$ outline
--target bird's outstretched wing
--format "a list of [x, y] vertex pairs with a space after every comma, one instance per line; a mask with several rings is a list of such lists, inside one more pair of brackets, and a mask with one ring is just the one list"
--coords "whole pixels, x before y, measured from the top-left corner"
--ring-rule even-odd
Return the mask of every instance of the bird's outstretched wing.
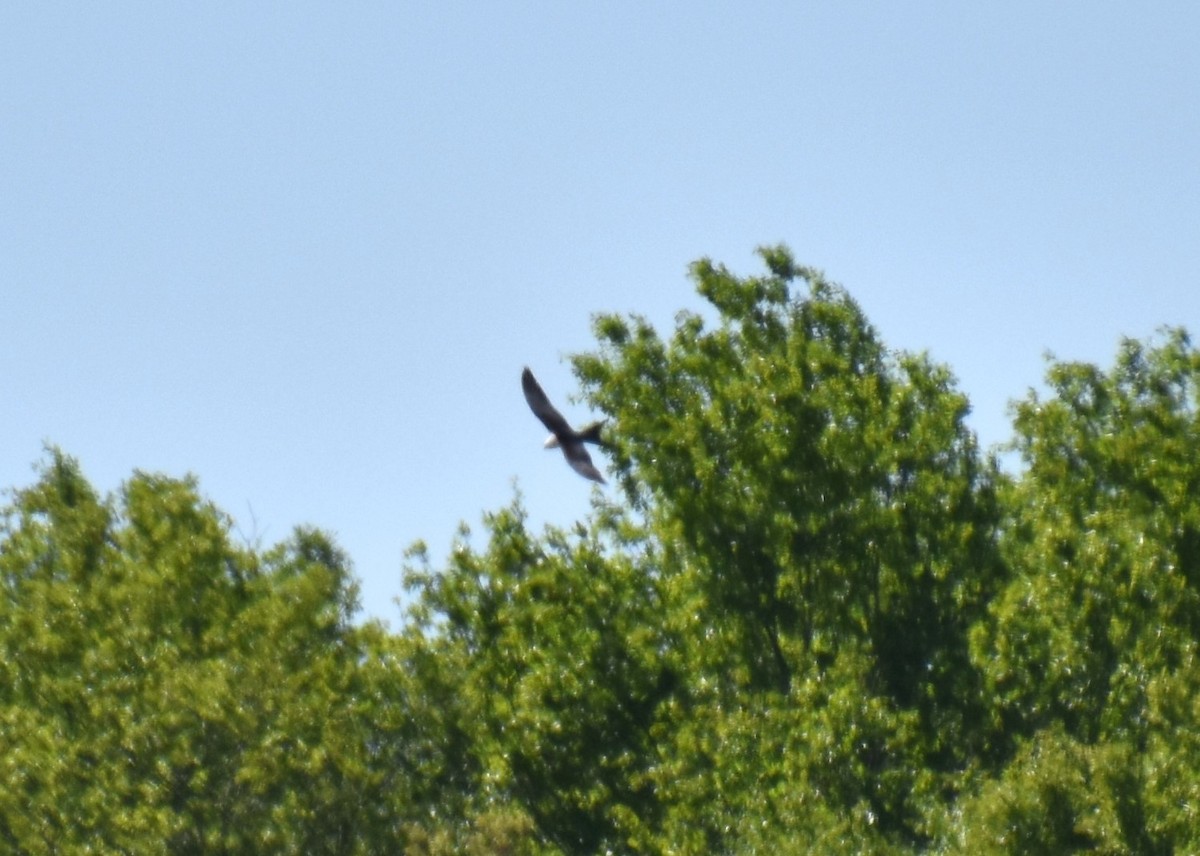
[[576, 472], [585, 477], [601, 484], [607, 483], [597, 468], [593, 464], [589, 454], [581, 442], [573, 442], [562, 445], [563, 452], [569, 464]]
[[522, 372], [522, 387], [527, 402], [533, 412], [545, 426], [549, 430], [559, 439], [560, 444], [573, 437], [574, 433], [565, 419], [552, 405], [530, 370], [527, 366]]

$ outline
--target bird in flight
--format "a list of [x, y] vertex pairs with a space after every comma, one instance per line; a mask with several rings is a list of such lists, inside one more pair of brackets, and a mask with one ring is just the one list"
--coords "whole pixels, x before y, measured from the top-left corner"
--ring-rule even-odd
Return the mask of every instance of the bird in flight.
[[552, 434], [545, 442], [545, 448], [560, 447], [569, 465], [579, 474], [602, 484], [606, 483], [602, 475], [593, 464], [584, 443], [604, 445], [600, 435], [603, 422], [590, 423], [579, 430], [573, 429], [566, 420], [552, 405], [527, 366], [522, 372], [522, 386], [526, 400], [533, 412]]

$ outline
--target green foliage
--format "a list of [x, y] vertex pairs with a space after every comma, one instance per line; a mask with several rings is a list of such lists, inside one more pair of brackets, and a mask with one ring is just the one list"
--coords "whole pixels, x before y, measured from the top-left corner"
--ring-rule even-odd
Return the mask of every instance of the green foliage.
[[606, 847], [623, 849], [620, 830], [653, 822], [657, 804], [646, 769], [653, 741], [651, 732], [657, 708], [668, 696], [676, 679], [667, 655], [670, 645], [657, 619], [663, 607], [653, 575], [612, 546], [619, 538], [625, 548], [637, 549], [628, 526], [615, 516], [602, 517], [595, 526], [568, 534], [552, 530], [540, 544], [529, 535], [518, 503], [486, 518], [488, 548], [480, 555], [467, 548], [465, 530], [446, 570], [433, 574], [422, 551], [416, 551], [405, 581], [418, 597], [404, 642], [411, 671], [430, 661], [454, 666], [428, 675], [438, 698], [453, 699], [440, 713], [447, 719], [435, 730], [450, 737], [445, 754], [453, 760], [451, 769], [472, 771], [474, 796], [451, 822], [465, 828], [496, 805], [515, 806], [535, 825], [541, 842], [567, 852], [602, 852]]
[[1078, 852], [1113, 854], [1156, 852], [1154, 847], [1142, 834], [1142, 809], [1137, 800], [1139, 785], [1136, 758], [1124, 744], [1083, 745], [1066, 736], [1057, 728], [1043, 731], [1016, 753], [997, 780], [986, 782], [976, 794], [963, 799], [957, 810], [956, 839], [949, 853], [1026, 856], [1050, 856]]
[[1196, 796], [1200, 791], [1200, 756], [1196, 752], [1196, 653], [1200, 625], [1200, 358], [1182, 331], [1169, 329], [1156, 345], [1125, 341], [1110, 373], [1085, 364], [1052, 364], [1046, 377], [1054, 397], [1044, 401], [1032, 393], [1015, 407], [1016, 447], [1026, 467], [1007, 497], [1003, 547], [1016, 574], [991, 605], [989, 620], [975, 627], [972, 654], [986, 678], [998, 743], [1010, 749], [1055, 728], [1090, 751], [1126, 753], [1132, 773], [1125, 782], [1124, 798], [1140, 807], [1116, 834], [1100, 835], [1121, 852], [1187, 852], [1198, 846]]
[[113, 501], [100, 500], [73, 460], [53, 451], [37, 485], [19, 492], [5, 514], [0, 567], [0, 834], [11, 852], [362, 852], [361, 831], [388, 822], [390, 797], [370, 763], [369, 741], [379, 738], [361, 700], [367, 677], [355, 667], [371, 653], [371, 629], [356, 630], [348, 623], [356, 604], [346, 561], [320, 532], [303, 531], [262, 557], [230, 542], [228, 520], [197, 495], [194, 483], [137, 473]]
[[[664, 341], [641, 319], [598, 318], [601, 352], [576, 358], [576, 366], [594, 402], [617, 419], [616, 470], [628, 497], [663, 547], [667, 621], [677, 620], [688, 700], [716, 719], [701, 726], [706, 736], [753, 710], [756, 752], [789, 758], [789, 766], [770, 772], [757, 763], [736, 794], [755, 794], [755, 805], [730, 804], [732, 817], [773, 819], [766, 793], [787, 792], [788, 802], [821, 804], [835, 815], [861, 816], [882, 841], [915, 844], [927, 837], [921, 802], [932, 793], [920, 770], [952, 779], [982, 735], [977, 675], [969, 664], [967, 638], [1002, 568], [995, 549], [994, 467], [979, 459], [973, 437], [963, 424], [968, 405], [945, 369], [920, 356], [890, 357], [854, 302], [816, 272], [796, 266], [782, 249], [764, 250], [770, 276], [743, 280], [705, 261], [693, 266], [699, 291], [718, 312], [711, 329], [699, 315], [682, 314], [670, 341]], [[725, 800], [721, 759], [705, 760], [701, 746], [676, 745], [658, 787], [691, 792], [689, 814], [714, 821], [697, 848], [725, 848], [735, 823], [714, 810]], [[829, 734], [834, 726], [856, 736], [846, 742]], [[803, 296], [792, 295], [797, 279], [808, 285]], [[844, 703], [833, 720], [825, 716], [828, 706]]]
[[[978, 641], [1000, 701], [998, 712], [1010, 727], [1028, 730], [1061, 719], [1073, 735], [1090, 741], [1115, 736], [1142, 739], [1139, 726], [1146, 718], [1146, 685], [1161, 669], [1172, 671], [1191, 657], [1200, 625], [1200, 461], [1196, 454], [1200, 437], [1196, 411], [1200, 358], [1176, 330], [1156, 349], [1126, 341], [1113, 371], [1108, 376], [1085, 364], [1053, 365], [1047, 377], [1057, 397], [1045, 403], [1033, 395], [1016, 406], [1017, 447], [1027, 466], [1008, 503], [1011, 517], [1006, 545], [1014, 563], [1026, 569], [995, 604], [996, 625]], [[1042, 672], [1036, 682], [1022, 674], [1032, 667]]]
[[502, 854], [627, 853], [895, 854], [1184, 853], [1200, 849], [1200, 357], [1181, 330], [1122, 345], [1113, 368], [1050, 362], [1046, 389], [1013, 405], [1018, 472], [1002, 475], [965, 426], [968, 404], [948, 370], [923, 355], [889, 353], [853, 299], [781, 248], [764, 248], [765, 275], [742, 278], [705, 260], [692, 267], [704, 313], [681, 313], [666, 337], [639, 317], [597, 316], [597, 350], [573, 358], [586, 397], [608, 417], [619, 500], [596, 499], [586, 522], [532, 533], [520, 500], [485, 515], [478, 538], [464, 528], [441, 567], [415, 545], [404, 569], [411, 608], [398, 631], [353, 623], [356, 593], [348, 562], [326, 535], [306, 528], [266, 551], [235, 543], [226, 517], [200, 497], [195, 482], [136, 472], [114, 497], [100, 498], [71, 459], [52, 449], [35, 485], [15, 492], [0, 529], [0, 841], [9, 852]]

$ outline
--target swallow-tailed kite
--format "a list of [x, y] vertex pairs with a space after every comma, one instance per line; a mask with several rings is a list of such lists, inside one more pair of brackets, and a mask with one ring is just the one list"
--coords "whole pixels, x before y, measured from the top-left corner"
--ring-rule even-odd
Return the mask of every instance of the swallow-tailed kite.
[[522, 374], [522, 385], [525, 397], [532, 411], [553, 434], [545, 442], [546, 448], [560, 447], [570, 466], [577, 472], [587, 478], [605, 484], [605, 479], [593, 464], [585, 446], [587, 442], [603, 446], [600, 432], [603, 422], [593, 422], [576, 431], [552, 405], [529, 369], [525, 368]]

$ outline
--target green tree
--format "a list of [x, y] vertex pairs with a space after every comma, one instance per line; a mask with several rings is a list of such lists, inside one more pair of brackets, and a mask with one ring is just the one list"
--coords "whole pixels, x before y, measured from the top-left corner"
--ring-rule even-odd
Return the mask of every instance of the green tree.
[[1019, 749], [997, 778], [985, 781], [976, 793], [964, 797], [955, 808], [956, 820], [947, 853], [987, 856], [1055, 856], [1072, 853], [1118, 854], [1163, 852], [1138, 835], [1142, 820], [1138, 794], [1137, 757], [1122, 743], [1085, 745], [1065, 735], [1059, 728], [1051, 728], [1038, 733], [1031, 741], [1021, 741]]
[[368, 671], [358, 668], [379, 649], [378, 628], [352, 628], [355, 595], [346, 560], [323, 534], [304, 529], [264, 556], [231, 543], [228, 520], [198, 496], [194, 482], [137, 473], [114, 500], [99, 499], [73, 460], [53, 450], [36, 485], [18, 492], [5, 512], [0, 549], [0, 840], [14, 853], [368, 852], [389, 837], [388, 780], [372, 762], [372, 752], [385, 755], [397, 736], [376, 726]]
[[136, 472], [114, 497], [99, 498], [73, 460], [52, 449], [35, 485], [15, 492], [0, 525], [0, 843], [13, 853], [397, 852], [413, 856], [588, 853], [1171, 853], [1200, 851], [1200, 356], [1179, 329], [1149, 343], [1123, 342], [1113, 369], [1052, 362], [1048, 390], [1013, 406], [1020, 470], [1003, 476], [964, 424], [969, 405], [948, 370], [923, 355], [889, 353], [850, 296], [780, 248], [764, 249], [765, 275], [740, 277], [705, 260], [692, 267], [704, 313], [681, 313], [666, 338], [640, 317], [597, 316], [598, 349], [573, 358], [586, 397], [607, 416], [617, 498], [594, 492], [590, 516], [572, 527], [531, 532], [520, 499], [485, 516], [480, 539], [464, 528], [440, 568], [416, 544], [404, 569], [412, 602], [401, 630], [354, 624], [355, 589], [348, 561], [325, 534], [304, 527], [268, 551], [237, 544], [227, 518], [200, 496], [195, 482]]
[[480, 554], [471, 549], [464, 529], [446, 568], [434, 573], [421, 546], [414, 549], [406, 578], [417, 599], [403, 640], [405, 672], [421, 676], [428, 695], [446, 701], [434, 721], [434, 740], [441, 735], [439, 775], [464, 773], [465, 798], [451, 804], [454, 813], [434, 825], [419, 825], [425, 838], [468, 850], [481, 824], [503, 823], [521, 833], [509, 844], [515, 852], [621, 852], [658, 815], [657, 801], [647, 769], [652, 760], [657, 708], [668, 700], [674, 679], [660, 617], [662, 605], [647, 552], [638, 551], [637, 533], [612, 509], [570, 534], [551, 528], [540, 541], [527, 532], [524, 509], [516, 501], [511, 507], [486, 516], [487, 548]]
[[711, 330], [700, 315], [683, 313], [669, 342], [639, 318], [598, 317], [599, 352], [574, 359], [589, 398], [611, 418], [615, 471], [631, 514], [602, 505], [572, 539], [553, 529], [541, 540], [529, 536], [519, 504], [487, 518], [488, 547], [476, 553], [463, 537], [446, 568], [434, 573], [419, 550], [408, 578], [418, 597], [407, 635], [409, 674], [427, 674], [429, 696], [455, 699], [439, 754], [446, 769], [466, 771], [467, 796], [442, 837], [463, 846], [473, 821], [495, 807], [529, 819], [537, 844], [565, 852], [624, 851], [706, 853], [758, 848], [773, 852], [899, 852], [931, 840], [941, 807], [987, 732], [978, 675], [969, 658], [968, 634], [1003, 572], [995, 546], [995, 473], [963, 423], [968, 407], [946, 370], [921, 356], [890, 356], [852, 299], [813, 271], [796, 267], [783, 249], [768, 249], [766, 277], [739, 278], [704, 261], [693, 267], [698, 289], [717, 315]]
[[995, 465], [982, 459], [963, 421], [969, 409], [948, 371], [921, 356], [889, 355], [853, 300], [815, 271], [797, 266], [784, 248], [763, 250], [768, 276], [741, 278], [704, 260], [692, 268], [697, 287], [717, 315], [711, 326], [700, 314], [682, 313], [668, 342], [642, 319], [602, 316], [595, 322], [601, 350], [574, 359], [591, 401], [614, 418], [616, 472], [628, 500], [643, 516], [661, 555], [662, 616], [681, 663], [680, 719], [668, 727], [672, 747], [655, 769], [660, 793], [668, 795], [667, 839], [688, 841], [688, 853], [728, 849], [750, 823], [794, 834], [788, 814], [817, 805], [825, 817], [852, 818], [865, 847], [925, 841], [930, 803], [971, 758], [983, 724], [977, 673], [968, 660], [967, 635], [1002, 573], [995, 547]]
[[[1200, 631], [1200, 358], [1181, 330], [1169, 330], [1158, 343], [1123, 342], [1114, 368], [1106, 373], [1087, 363], [1052, 363], [1047, 374], [1050, 397], [1031, 394], [1015, 407], [1016, 446], [1025, 467], [1006, 498], [1004, 549], [1014, 573], [971, 641], [975, 658], [986, 677], [999, 745], [1012, 750], [1043, 741], [1043, 731], [1054, 728], [1089, 752], [1123, 752], [1134, 772], [1125, 779], [1123, 797], [1133, 806], [1099, 838], [1125, 852], [1183, 852], [1197, 847], [1195, 798], [1200, 792], [1200, 760], [1194, 736], [1198, 728], [1196, 652]], [[1085, 804], [1074, 800], [1080, 824]]]

